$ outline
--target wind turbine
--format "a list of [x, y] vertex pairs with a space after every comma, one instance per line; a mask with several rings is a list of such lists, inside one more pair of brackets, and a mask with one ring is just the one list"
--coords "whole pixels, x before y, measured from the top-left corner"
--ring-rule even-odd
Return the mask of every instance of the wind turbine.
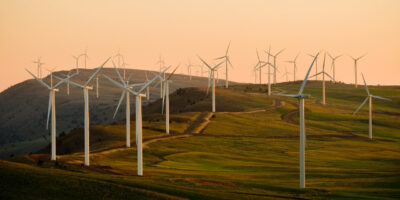
[[76, 56], [72, 55], [72, 56], [75, 60], [76, 73], [79, 74], [79, 59], [81, 55]]
[[305, 188], [305, 140], [306, 136], [304, 118], [304, 99], [309, 97], [311, 95], [307, 94], [303, 94], [303, 91], [307, 81], [309, 75], [311, 70], [314, 63], [318, 57], [319, 53], [317, 53], [313, 61], [310, 66], [301, 86], [299, 92], [296, 94], [282, 94], [282, 96], [292, 97], [293, 98], [297, 98], [299, 101], [299, 111], [300, 117], [299, 121], [300, 129], [300, 177], [300, 188]]
[[192, 80], [192, 74], [191, 73], [193, 65], [191, 63], [189, 59], [188, 64], [186, 64], [187, 69], [189, 77], [189, 80]]
[[328, 54], [332, 61], [331, 64], [331, 70], [333, 70], [333, 79], [336, 80], [335, 77], [335, 64], [336, 60], [342, 56], [342, 55], [335, 56], [335, 57], [328, 53]]
[[290, 81], [288, 79], [288, 75], [291, 74], [291, 73], [287, 71], [287, 67], [285, 67], [285, 73], [282, 75], [283, 76], [281, 77], [286, 76], [286, 82]]
[[353, 114], [354, 115], [362, 108], [367, 101], [368, 99], [369, 101], [369, 139], [372, 139], [372, 98], [374, 98], [384, 100], [391, 101], [391, 99], [378, 96], [373, 95], [370, 93], [364, 77], [362, 73], [362, 76], [364, 83], [366, 91], [368, 95], [362, 103]]
[[262, 74], [262, 67], [264, 67], [267, 63], [261, 60], [257, 49], [256, 52], [258, 61], [255, 67], [255, 68], [259, 70], [259, 83], [261, 86], [262, 82], [261, 80]]
[[[316, 71], [315, 72], [317, 75], [318, 71], [318, 60], [316, 60], [315, 67]], [[316, 55], [310, 54], [306, 54], [308, 55], [314, 59]], [[318, 80], [318, 76], [319, 75], [315, 76], [315, 80]]]
[[43, 82], [40, 78], [37, 77], [27, 69], [25, 70], [34, 77], [39, 83], [45, 87], [50, 91], [49, 96], [49, 100], [47, 118], [46, 129], [48, 129], [48, 128], [50, 113], [51, 111], [51, 160], [56, 160], [56, 121], [55, 92], [57, 92], [60, 90], [56, 88], [73, 76], [63, 79], [53, 86], [52, 85], [50, 86]]
[[271, 77], [270, 79], [271, 75], [270, 68], [273, 67], [275, 71], [276, 70], [277, 70], [270, 62], [270, 57], [271, 53], [270, 55], [271, 46], [270, 45], [268, 51], [269, 52], [265, 51], [267, 53], [267, 57], [268, 71], [267, 76], [268, 74], [268, 96], [270, 96], [272, 92], [271, 85], [271, 79], [270, 81]]
[[294, 59], [290, 61], [285, 61], [288, 63], [292, 63], [293, 65], [293, 79], [295, 83], [296, 80], [296, 68], [297, 70], [296, 62], [298, 57], [300, 53], [298, 53]]
[[42, 65], [46, 63], [41, 62], [41, 57], [38, 57], [37, 61], [33, 61], [33, 63], [37, 64], [37, 77], [41, 79], [42, 77]]
[[357, 80], [357, 64], [359, 60], [365, 56], [367, 55], [365, 54], [359, 57], [355, 58], [351, 56], [350, 56], [354, 61], [354, 65], [355, 79], [355, 87], [356, 89], [358, 85]]
[[233, 66], [228, 55], [229, 47], [230, 49], [230, 43], [232, 42], [229, 42], [228, 45], [228, 47], [227, 47], [225, 55], [221, 57], [216, 58], [216, 60], [219, 60], [224, 59], [224, 60], [226, 67], [226, 72], [225, 70], [226, 74], [225, 73], [226, 77], [225, 87], [228, 88], [229, 86], [228, 79], [229, 81], [228, 76], [228, 62], [229, 64], [233, 69]]
[[66, 80], [67, 86], [67, 93], [68, 97], [70, 93], [70, 89], [69, 85], [70, 87], [69, 79], [78, 74], [76, 73], [75, 73], [71, 75], [70, 76], [71, 71], [70, 71], [66, 74], [68, 75], [63, 75], [67, 77], [67, 82]]
[[285, 49], [285, 48], [279, 51], [274, 55], [269, 52], [268, 53], [270, 56], [274, 58], [274, 62], [273, 67], [274, 65], [274, 70], [273, 75], [274, 73], [273, 79], [274, 77], [273, 83], [276, 84], [276, 73], [277, 69], [276, 62], [277, 56], [282, 53]]
[[223, 62], [218, 63], [218, 64], [213, 67], [212, 67], [207, 63], [199, 56], [198, 56], [201, 61], [208, 67], [210, 71], [210, 75], [208, 84], [207, 93], [208, 94], [209, 89], [211, 85], [211, 80], [212, 82], [212, 112], [215, 112], [215, 78], [214, 73], [215, 71]]
[[89, 58], [87, 54], [87, 49], [85, 48], [84, 54], [83, 52], [80, 56], [79, 54], [79, 57], [82, 56], [84, 57], [84, 66], [86, 70], [87, 68], [87, 64], [86, 66], [87, 62], [88, 57]]
[[331, 80], [335, 81], [335, 79], [331, 77], [327, 72], [326, 74], [325, 68], [326, 52], [324, 55], [322, 71], [310, 77], [311, 78], [320, 74], [322, 74], [323, 79], [322, 82], [322, 104], [325, 105], [326, 103], [326, 92], [324, 91], [326, 91], [325, 87], [326, 89], [325, 82], [325, 75], [329, 77]]
[[[165, 62], [161, 55], [161, 53], [159, 56], [159, 60], [155, 63], [158, 64], [159, 64], [159, 72], [161, 73], [162, 70], [165, 66]], [[161, 81], [160, 83], [160, 98], [164, 97], [163, 96], [163, 86]], [[191, 80], [191, 77], [190, 78]]]
[[[119, 76], [120, 79], [123, 84], [120, 83], [103, 74], [103, 76], [116, 85], [124, 90], [124, 92], [128, 92], [132, 94], [136, 97], [136, 113], [135, 111], [136, 117], [136, 132], [137, 154], [137, 174], [140, 176], [144, 175], [143, 174], [143, 160], [142, 139], [142, 107], [141, 98], [146, 96], [140, 92], [144, 90], [159, 77], [157, 76], [156, 76], [152, 79], [143, 85], [137, 92], [130, 89], [131, 86], [127, 85], [124, 81], [120, 75]], [[169, 68], [167, 68], [161, 73], [163, 73]]]
[[85, 104], [84, 111], [84, 145], [85, 157], [84, 164], [85, 166], [89, 166], [89, 152], [90, 154], [89, 147], [89, 124], [90, 126], [89, 117], [89, 93], [88, 91], [93, 89], [93, 87], [88, 85], [91, 81], [99, 72], [103, 67], [110, 59], [112, 57], [109, 57], [90, 77], [84, 85], [83, 85], [70, 81], [70, 85], [71, 84], [82, 89], [83, 89], [84, 100]]
[[175, 72], [179, 66], [179, 64], [168, 77], [164, 79], [162, 76], [163, 74], [158, 75], [158, 76], [160, 79], [160, 81], [164, 82], [164, 94], [162, 102], [162, 113], [164, 113], [164, 103], [165, 105], [166, 125], [166, 133], [168, 134], [170, 133], [169, 128], [169, 92], [169, 83], [173, 82], [170, 80]]

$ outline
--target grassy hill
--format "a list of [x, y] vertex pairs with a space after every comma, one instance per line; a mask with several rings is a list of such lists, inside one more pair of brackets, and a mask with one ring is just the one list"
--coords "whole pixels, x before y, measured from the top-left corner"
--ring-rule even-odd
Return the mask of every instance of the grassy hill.
[[[54, 162], [49, 161], [49, 149], [45, 148], [38, 153], [11, 158], [0, 162], [0, 197], [7, 199], [19, 198], [64, 199], [78, 198], [93, 199], [260, 199], [398, 199], [400, 195], [400, 122], [400, 87], [370, 87], [371, 93], [392, 98], [392, 102], [374, 100], [374, 140], [368, 140], [368, 116], [366, 107], [356, 116], [351, 115], [365, 97], [365, 88], [354, 89], [351, 85], [327, 84], [327, 105], [321, 105], [319, 99], [321, 95], [321, 82], [311, 80], [304, 91], [313, 97], [306, 100], [306, 130], [307, 134], [306, 151], [306, 189], [299, 189], [298, 161], [299, 157], [299, 144], [297, 100], [278, 96], [268, 97], [265, 93], [266, 86], [248, 85], [237, 85], [229, 89], [217, 88], [217, 113], [211, 115], [211, 98], [205, 96], [203, 89], [189, 88], [177, 90], [171, 96], [171, 136], [164, 134], [164, 119], [160, 112], [160, 100], [143, 107], [144, 176], [140, 177], [136, 176], [136, 150], [134, 138], [134, 124], [132, 120], [132, 148], [125, 148], [125, 128], [123, 120], [113, 124], [92, 126], [90, 135], [91, 155], [91, 167], [83, 167], [83, 130], [77, 129], [60, 137], [57, 145], [58, 161]], [[299, 83], [280, 83], [273, 87], [274, 93], [295, 93], [298, 89]]]
[[[6, 158], [12, 155], [19, 155], [36, 151], [46, 145], [50, 142], [50, 130], [46, 130], [47, 109], [49, 91], [41, 85], [35, 79], [30, 79], [9, 88], [0, 94], [0, 157]], [[99, 76], [100, 88], [99, 92], [100, 98], [96, 98], [96, 89], [89, 91], [90, 99], [90, 118], [91, 124], [109, 124], [124, 118], [124, 106], [120, 107], [120, 111], [115, 120], [112, 118], [122, 91], [100, 75], [105, 74], [115, 79], [119, 78], [113, 68], [106, 68], [101, 71]], [[76, 87], [70, 86], [70, 96], [67, 95], [66, 85], [60, 86], [60, 92], [56, 93], [57, 134], [63, 134], [78, 128], [83, 127], [83, 93], [81, 89]], [[179, 88], [194, 87], [207, 87], [207, 78], [194, 76], [190, 82], [188, 76], [178, 74], [173, 77], [173, 82], [170, 86], [170, 93]], [[145, 82], [145, 70], [139, 70], [127, 69], [127, 77], [131, 75], [130, 82]], [[81, 69], [80, 74], [71, 80], [83, 84], [94, 71], [93, 69]], [[150, 102], [157, 100], [160, 96], [160, 90], [159, 85], [154, 84], [151, 88], [151, 95]], [[62, 78], [66, 71], [60, 71], [54, 73]], [[48, 75], [44, 80], [46, 83], [50, 83], [50, 79]], [[148, 73], [149, 78], [153, 77], [152, 73]], [[95, 86], [95, 79], [90, 85]], [[149, 103], [144, 99], [143, 104]], [[223, 85], [223, 80], [218, 83]]]

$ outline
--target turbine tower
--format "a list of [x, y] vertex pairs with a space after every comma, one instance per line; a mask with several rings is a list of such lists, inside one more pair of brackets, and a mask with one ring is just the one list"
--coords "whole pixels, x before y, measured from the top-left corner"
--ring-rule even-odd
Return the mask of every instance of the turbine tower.
[[43, 81], [28, 70], [26, 68], [26, 71], [34, 77], [41, 85], [45, 87], [50, 91], [49, 96], [49, 100], [47, 118], [46, 129], [48, 129], [48, 128], [50, 113], [51, 111], [51, 160], [56, 160], [56, 116], [55, 97], [55, 92], [59, 91], [60, 90], [56, 88], [59, 86], [70, 78], [74, 76], [74, 74], [70, 77], [63, 79], [53, 86], [50, 86], [43, 82]]
[[259, 72], [259, 83], [261, 86], [262, 82], [262, 67], [263, 67], [267, 64], [266, 62], [261, 60], [257, 49], [256, 52], [258, 61], [255, 67], [255, 70], [256, 68]]
[[305, 188], [305, 140], [306, 136], [304, 118], [304, 99], [309, 97], [311, 95], [307, 94], [303, 94], [303, 91], [305, 86], [307, 82], [307, 80], [311, 70], [314, 63], [318, 57], [319, 53], [317, 53], [313, 61], [310, 66], [301, 86], [299, 92], [296, 94], [282, 94], [282, 96], [292, 97], [293, 98], [297, 98], [299, 101], [299, 112], [300, 116], [299, 120], [300, 130], [300, 160], [300, 188]]
[[41, 57], [38, 57], [36, 61], [33, 61], [33, 63], [37, 64], [37, 76], [40, 80], [42, 77], [42, 65], [46, 64], [42, 62], [41, 61]]
[[191, 73], [193, 65], [192, 65], [190, 60], [189, 59], [188, 64], [186, 64], [187, 69], [189, 77], [189, 80], [192, 80], [192, 73]]
[[226, 74], [225, 88], [228, 88], [229, 86], [228, 80], [229, 82], [228, 75], [228, 63], [233, 69], [233, 66], [228, 55], [229, 47], [230, 49], [230, 43], [232, 42], [229, 42], [224, 56], [216, 58], [216, 60], [219, 60], [224, 59], [224, 60], [226, 67], [225, 76]]
[[335, 64], [336, 60], [342, 56], [342, 55], [335, 56], [335, 57], [328, 53], [328, 54], [332, 61], [331, 64], [331, 69], [333, 73], [333, 79], [336, 80], [335, 77]]
[[[145, 97], [145, 95], [141, 93], [144, 90], [159, 77], [156, 76], [152, 79], [143, 85], [137, 92], [130, 89], [131, 86], [127, 86], [124, 82], [121, 76], [119, 76], [121, 81], [124, 83], [122, 85], [118, 82], [103, 74], [103, 76], [113, 83], [117, 86], [121, 88], [126, 92], [128, 92], [132, 94], [136, 97], [136, 113], [135, 111], [136, 117], [136, 133], [137, 155], [137, 172], [138, 176], [142, 176], [143, 174], [143, 159], [142, 138], [142, 105], [141, 101], [142, 97]], [[168, 68], [167, 68], [162, 71], [163, 74]]]
[[[159, 72], [160, 74], [163, 69], [164, 67], [165, 69], [165, 62], [160, 53], [159, 60], [155, 63], [158, 64], [159, 64]], [[164, 97], [163, 96], [163, 86], [161, 81], [160, 83], [160, 98]]]
[[293, 65], [293, 80], [295, 83], [296, 79], [296, 72], [297, 68], [296, 63], [297, 63], [297, 59], [300, 53], [298, 53], [294, 59], [290, 61], [285, 61], [288, 63], [292, 63]]
[[198, 56], [201, 61], [209, 68], [210, 72], [209, 82], [208, 83], [207, 94], [208, 96], [208, 92], [211, 85], [212, 83], [212, 112], [215, 112], [216, 108], [215, 110], [215, 78], [214, 73], [217, 69], [223, 62], [218, 63], [218, 64], [213, 67], [212, 67], [207, 63], [199, 56]]
[[354, 115], [363, 107], [368, 100], [369, 100], [369, 139], [372, 139], [372, 99], [374, 98], [384, 100], [391, 101], [391, 99], [378, 96], [372, 95], [369, 91], [368, 87], [364, 78], [363, 73], [362, 76], [364, 83], [367, 94], [368, 95], [362, 103], [356, 110], [353, 114]]
[[357, 64], [359, 60], [365, 56], [367, 55], [365, 54], [359, 57], [355, 58], [351, 56], [350, 56], [354, 61], [354, 65], [355, 79], [355, 87], [356, 89], [358, 85], [357, 78]]
[[325, 64], [326, 56], [326, 52], [324, 55], [323, 63], [323, 67], [321, 72], [317, 73], [314, 75], [309, 78], [311, 78], [320, 74], [322, 74], [323, 79], [322, 82], [322, 104], [325, 105], [326, 103], [326, 96], [325, 75], [329, 77], [331, 80], [335, 81], [335, 79], [330, 76], [325, 70]]
[[89, 90], [92, 90], [93, 88], [92, 86], [88, 86], [92, 79], [96, 78], [95, 77], [103, 67], [110, 59], [112, 57], [109, 57], [90, 77], [84, 85], [83, 85], [70, 81], [70, 84], [80, 88], [83, 89], [84, 101], [85, 105], [84, 110], [84, 147], [85, 157], [84, 164], [85, 166], [89, 166], [89, 152], [90, 154], [89, 147], [89, 124], [90, 126], [89, 117]]
[[270, 70], [272, 66], [275, 69], [273, 70], [277, 70], [270, 62], [270, 57], [271, 53], [270, 55], [271, 46], [270, 45], [268, 51], [264, 51], [267, 53], [267, 57], [268, 71], [267, 73], [268, 77], [268, 96], [271, 96], [272, 91], [271, 86], [271, 74]]
[[81, 55], [76, 56], [72, 55], [72, 56], [75, 60], [75, 62], [76, 74], [79, 74], [79, 59]]
[[285, 48], [279, 51], [274, 55], [269, 52], [268, 52], [270, 56], [274, 58], [274, 62], [273, 67], [274, 65], [274, 70], [273, 75], [274, 73], [273, 79], [273, 83], [276, 84], [276, 74], [277, 70], [276, 61], [278, 55], [282, 53], [285, 49]]

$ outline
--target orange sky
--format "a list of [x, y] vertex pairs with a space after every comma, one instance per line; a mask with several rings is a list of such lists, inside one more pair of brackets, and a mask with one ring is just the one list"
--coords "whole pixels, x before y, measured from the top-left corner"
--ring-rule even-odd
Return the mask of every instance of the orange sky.
[[[47, 67], [59, 66], [59, 69], [68, 69], [75, 65], [71, 55], [81, 54], [86, 46], [90, 57], [87, 64], [92, 68], [97, 66], [103, 61], [119, 49], [125, 56], [131, 68], [157, 69], [155, 63], [160, 53], [164, 56], [167, 64], [186, 63], [189, 58], [194, 63], [198, 63], [197, 53], [207, 60], [223, 55], [227, 44], [231, 39], [231, 58], [234, 68], [230, 74], [233, 81], [254, 82], [254, 77], [251, 70], [256, 62], [255, 48], [263, 50], [271, 43], [273, 52], [283, 48], [288, 48], [280, 57], [278, 65], [283, 72], [286, 65], [290, 69], [290, 65], [283, 62], [294, 57], [300, 50], [298, 79], [303, 78], [306, 66], [310, 64], [311, 58], [304, 53], [314, 53], [318, 50], [324, 49], [335, 54], [350, 54], [356, 56], [368, 53], [365, 59], [360, 60], [359, 68], [365, 75], [369, 84], [400, 84], [399, 74], [400, 68], [400, 0], [394, 0], [272, 0], [204, 0], [200, 1], [168, 0], [125, 1], [93, 0], [82, 1], [74, 0], [1, 0], [0, 5], [0, 92], [12, 85], [31, 77], [24, 70], [24, 67], [36, 72], [35, 66], [32, 62], [37, 56], [41, 56]], [[349, 82], [354, 82], [353, 62], [347, 56], [337, 61], [337, 80]], [[278, 80], [285, 80], [282, 75], [278, 75]]]

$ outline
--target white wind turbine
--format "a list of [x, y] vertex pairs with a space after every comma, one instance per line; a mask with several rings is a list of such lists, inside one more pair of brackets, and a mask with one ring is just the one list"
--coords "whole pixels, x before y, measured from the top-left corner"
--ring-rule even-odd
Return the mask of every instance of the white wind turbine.
[[282, 94], [282, 96], [292, 97], [293, 98], [297, 98], [299, 101], [299, 110], [300, 118], [299, 116], [300, 132], [300, 183], [300, 188], [305, 188], [305, 140], [306, 136], [304, 118], [304, 99], [309, 97], [311, 95], [307, 94], [303, 94], [303, 91], [307, 82], [307, 80], [311, 70], [314, 63], [318, 57], [319, 53], [317, 53], [313, 61], [310, 66], [301, 86], [299, 91], [298, 94], [292, 94], [294, 95], [288, 94]]
[[[140, 92], [144, 90], [159, 77], [157, 76], [156, 76], [152, 79], [146, 83], [136, 92], [130, 89], [131, 86], [126, 84], [125, 82], [119, 74], [120, 79], [123, 84], [120, 83], [116, 81], [105, 75], [102, 75], [105, 77], [110, 81], [116, 85], [124, 90], [124, 93], [128, 92], [132, 94], [136, 97], [136, 113], [135, 111], [136, 117], [136, 133], [137, 155], [137, 174], [140, 176], [144, 175], [143, 174], [143, 159], [142, 138], [142, 104], [141, 98], [146, 96]], [[161, 73], [163, 73], [169, 68], [167, 68]]]
[[233, 69], [233, 66], [228, 55], [229, 50], [230, 46], [231, 41], [230, 43], [229, 41], [229, 43], [224, 56], [216, 58], [216, 60], [219, 60], [224, 59], [224, 60], [226, 67], [225, 73], [226, 77], [225, 87], [228, 88], [229, 86], [228, 80], [229, 82], [228, 75], [228, 63]]
[[285, 67], [285, 72], [282, 76], [282, 77], [286, 76], [286, 82], [289, 82], [288, 75], [291, 74], [291, 73], [287, 71], [287, 67]]
[[41, 61], [41, 57], [37, 57], [39, 58], [35, 61], [32, 62], [36, 64], [37, 64], [37, 76], [40, 80], [42, 77], [42, 65], [46, 64], [42, 62]]
[[359, 57], [355, 58], [351, 56], [350, 56], [354, 61], [354, 65], [355, 79], [355, 87], [356, 89], [358, 85], [357, 78], [357, 64], [359, 60], [365, 56], [367, 55], [365, 54]]
[[342, 55], [335, 56], [335, 57], [328, 53], [328, 54], [332, 61], [331, 64], [331, 68], [333, 75], [333, 79], [336, 80], [335, 77], [335, 64], [336, 60], [342, 56]]
[[207, 93], [208, 94], [209, 89], [212, 83], [212, 112], [215, 112], [216, 108], [215, 110], [215, 78], [214, 73], [215, 71], [223, 62], [218, 63], [218, 64], [213, 67], [212, 67], [207, 63], [199, 56], [198, 56], [201, 61], [208, 67], [210, 71], [210, 75], [208, 84]]
[[335, 79], [328, 74], [325, 70], [325, 64], [326, 56], [326, 52], [324, 55], [322, 71], [310, 77], [311, 78], [315, 76], [317, 76], [321, 74], [322, 74], [323, 79], [322, 80], [322, 104], [325, 105], [326, 103], [326, 92], [325, 75], [328, 76], [331, 80], [335, 81]]
[[89, 124], [90, 126], [89, 117], [89, 93], [88, 91], [93, 89], [93, 87], [88, 85], [91, 81], [109, 60], [112, 57], [110, 57], [93, 73], [84, 85], [83, 85], [70, 81], [70, 85], [71, 84], [82, 89], [83, 89], [84, 99], [85, 104], [84, 111], [84, 146], [85, 158], [84, 162], [85, 166], [89, 166], [89, 152], [90, 154], [89, 147]]
[[269, 52], [268, 53], [272, 58], [273, 56], [274, 61], [273, 64], [274, 62], [273, 67], [274, 65], [274, 70], [273, 75], [274, 73], [273, 79], [274, 77], [273, 82], [275, 85], [276, 83], [276, 76], [277, 68], [276, 64], [277, 56], [282, 53], [285, 49], [285, 48], [279, 51], [274, 55]]
[[192, 80], [192, 75], [191, 71], [192, 73], [192, 68], [193, 66], [190, 61], [189, 59], [188, 64], [186, 64], [187, 69], [189, 77], [189, 80]]
[[261, 60], [257, 49], [256, 52], [258, 61], [256, 65], [255, 66], [255, 70], [256, 68], [259, 72], [259, 83], [261, 86], [262, 82], [262, 67], [266, 66], [267, 64], [266, 62]]
[[268, 51], [269, 52], [265, 51], [267, 54], [267, 55], [268, 73], [267, 71], [268, 79], [268, 96], [270, 96], [272, 92], [271, 85], [271, 74], [270, 70], [272, 66], [274, 69], [274, 70], [280, 71], [276, 69], [275, 66], [273, 66], [270, 62], [270, 54], [271, 56], [270, 51], [271, 47], [270, 45]]
[[293, 65], [293, 80], [295, 83], [296, 79], [296, 72], [297, 68], [296, 63], [297, 63], [297, 59], [300, 53], [298, 53], [294, 59], [290, 61], [285, 61], [288, 63], [292, 63]]
[[[317, 75], [318, 71], [318, 58], [315, 63], [315, 68], [316, 70], [315, 72]], [[317, 55], [310, 54], [306, 54], [308, 55], [314, 59], [316, 56]], [[318, 80], [318, 76], [319, 75], [315, 76], [315, 80]]]
[[[160, 53], [159, 60], [155, 63], [158, 64], [159, 64], [159, 70], [160, 74], [163, 69], [164, 67], [165, 69], [165, 62]], [[164, 97], [163, 96], [163, 86], [161, 81], [160, 83], [160, 98]], [[190, 78], [191, 80], [191, 77]]]
[[384, 100], [391, 101], [391, 99], [378, 96], [372, 95], [369, 91], [368, 87], [364, 78], [363, 73], [362, 76], [364, 83], [366, 91], [368, 95], [362, 103], [356, 110], [353, 114], [354, 116], [365, 104], [369, 99], [369, 139], [372, 139], [372, 98], [374, 98]]
[[51, 111], [51, 160], [56, 160], [56, 121], [55, 92], [57, 92], [60, 90], [56, 88], [73, 76], [63, 79], [53, 86], [50, 86], [45, 83], [39, 78], [34, 75], [28, 70], [26, 68], [26, 71], [34, 77], [39, 83], [45, 87], [50, 91], [47, 118], [46, 129], [48, 129], [48, 128], [50, 113]]
[[[146, 95], [147, 101], [150, 101], [150, 87], [147, 87], [146, 90]], [[147, 71], [145, 71], [145, 74], [146, 82], [150, 81], [149, 80], [147, 75]]]
[[75, 60], [75, 63], [76, 73], [79, 74], [79, 59], [82, 54], [77, 56], [72, 55], [72, 56]]
[[163, 83], [164, 87], [164, 95], [162, 101], [162, 113], [164, 113], [164, 104], [165, 106], [166, 126], [166, 133], [168, 134], [170, 133], [169, 128], [169, 91], [169, 85], [172, 81], [171, 79], [173, 75], [179, 66], [179, 64], [168, 77], [164, 79], [162, 76], [165, 74], [159, 74], [158, 76]]
[[70, 71], [66, 74], [68, 75], [63, 75], [67, 77], [67, 82], [66, 80], [67, 88], [67, 93], [68, 97], [70, 93], [70, 89], [69, 85], [70, 87], [70, 83], [69, 79], [74, 76], [78, 74], [76, 73], [75, 73], [71, 75], [71, 71]]
[[85, 49], [84, 54], [83, 52], [80, 56], [79, 54], [79, 57], [83, 56], [84, 58], [84, 66], [86, 70], [87, 68], [87, 59], [89, 58], [87, 54], [87, 49]]

